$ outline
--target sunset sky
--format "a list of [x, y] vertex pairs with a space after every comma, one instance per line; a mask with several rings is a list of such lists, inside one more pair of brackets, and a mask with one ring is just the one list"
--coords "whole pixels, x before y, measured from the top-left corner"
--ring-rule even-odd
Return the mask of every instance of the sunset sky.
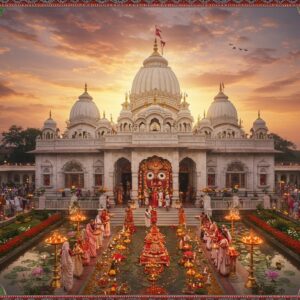
[[[160, 27], [166, 44], [164, 55], [178, 78], [182, 92], [187, 92], [191, 110], [195, 119], [207, 109], [218, 91], [219, 82], [223, 81], [225, 85], [225, 92], [236, 107], [247, 133], [257, 116], [257, 111], [261, 110], [261, 116], [267, 123], [269, 130], [295, 142], [300, 149], [300, 15], [295, 8], [119, 8], [7, 8], [0, 20], [0, 124], [1, 132], [13, 124], [29, 127], [41, 127], [51, 108], [53, 118], [58, 122], [59, 128], [63, 130], [72, 105], [83, 92], [85, 82], [101, 113], [105, 110], [107, 115], [112, 114], [115, 122], [120, 111], [125, 92], [130, 90], [133, 79], [144, 59], [152, 53], [155, 24]], [[229, 42], [241, 48], [247, 48], [248, 52], [231, 49]]]

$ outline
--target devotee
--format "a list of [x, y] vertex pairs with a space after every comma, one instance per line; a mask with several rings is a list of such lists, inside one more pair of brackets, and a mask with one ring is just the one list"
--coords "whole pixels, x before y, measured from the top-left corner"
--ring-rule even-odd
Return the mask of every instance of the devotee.
[[163, 201], [164, 203], [163, 195], [164, 197], [162, 189], [160, 188], [158, 192], [158, 205], [160, 208], [163, 207]]
[[131, 205], [128, 205], [125, 211], [126, 215], [125, 213], [125, 220], [124, 224], [125, 230], [129, 230], [131, 234], [135, 232], [136, 230], [136, 229], [134, 225], [133, 215], [133, 211], [131, 207], [129, 206]]
[[155, 207], [153, 207], [150, 212], [151, 214], [151, 224], [154, 225], [157, 223], [157, 212]]
[[150, 223], [151, 217], [151, 213], [150, 213], [148, 208], [146, 208], [145, 213], [145, 225], [148, 229], [151, 225], [151, 221]]
[[206, 249], [210, 251], [212, 248], [212, 239], [216, 231], [217, 230], [218, 230], [217, 224], [214, 221], [209, 227], [208, 231], [206, 233]]
[[83, 262], [82, 260], [83, 250], [80, 243], [79, 238], [72, 249], [73, 256], [72, 257], [73, 261], [74, 269], [73, 273], [75, 277], [80, 278], [83, 272]]
[[144, 202], [145, 206], [148, 206], [149, 204], [149, 194], [146, 188], [144, 191]]
[[158, 206], [158, 193], [156, 188], [154, 188], [152, 192], [151, 198], [152, 196], [151, 206], [155, 208], [156, 207]]
[[89, 265], [90, 261], [90, 255], [89, 242], [88, 238], [86, 234], [86, 230], [84, 228], [82, 231], [82, 235], [80, 240], [79, 241], [80, 244], [83, 251], [82, 258], [82, 262], [84, 266]]
[[293, 216], [291, 216], [295, 219], [298, 219], [299, 215], [299, 201], [296, 200], [293, 205]]
[[117, 202], [118, 204], [122, 204], [123, 202], [123, 186], [120, 182], [118, 189], [117, 187]]
[[266, 192], [263, 197], [263, 203], [264, 209], [271, 209], [270, 197]]
[[221, 230], [222, 234], [226, 237], [229, 243], [233, 242], [232, 241], [232, 237], [231, 234], [229, 230], [226, 226], [225, 224], [222, 224]]
[[212, 215], [211, 201], [211, 197], [207, 194], [205, 194], [203, 198], [203, 206], [205, 214], [209, 216], [210, 218]]
[[104, 226], [104, 237], [109, 237], [111, 233], [110, 230], [111, 232], [110, 223], [110, 217], [107, 209], [104, 209], [101, 214], [101, 220]]
[[101, 216], [103, 209], [98, 209], [98, 213], [95, 219], [95, 222], [96, 228], [99, 234], [95, 237], [97, 237], [97, 246], [99, 246], [95, 248], [100, 249], [98, 248], [102, 247], [103, 242], [104, 226], [101, 219]]
[[72, 289], [73, 285], [73, 273], [74, 267], [72, 257], [72, 253], [70, 249], [69, 242], [65, 241], [62, 246], [61, 259], [61, 279], [63, 287], [66, 291], [70, 291]]
[[89, 247], [89, 253], [91, 258], [97, 257], [96, 256], [96, 237], [94, 234], [95, 229], [94, 226], [94, 221], [92, 218], [89, 223], [86, 226], [86, 237], [88, 241]]
[[225, 276], [229, 275], [231, 267], [230, 261], [229, 250], [229, 243], [225, 236], [221, 236], [220, 242], [219, 243], [219, 247], [217, 259], [217, 269], [221, 275]]
[[170, 199], [170, 195], [169, 195], [168, 191], [166, 191], [165, 202], [166, 209], [168, 212], [171, 203]]
[[179, 208], [178, 215], [179, 221], [179, 225], [184, 225], [185, 227], [186, 223], [186, 219], [184, 210], [182, 206]]

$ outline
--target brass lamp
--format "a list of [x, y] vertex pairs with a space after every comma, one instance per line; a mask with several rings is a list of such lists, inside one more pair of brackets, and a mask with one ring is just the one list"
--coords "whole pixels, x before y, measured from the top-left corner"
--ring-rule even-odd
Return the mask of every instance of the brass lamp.
[[254, 246], [256, 246], [262, 244], [263, 240], [257, 236], [254, 235], [251, 229], [250, 231], [250, 235], [244, 236], [241, 241], [246, 245], [250, 245], [250, 259], [249, 274], [246, 282], [245, 285], [246, 288], [253, 288], [255, 285], [256, 287], [256, 280], [254, 276], [254, 269], [253, 254], [253, 250]]
[[78, 212], [76, 213], [71, 215], [70, 218], [71, 222], [73, 222], [77, 223], [77, 235], [79, 235], [80, 227], [80, 223], [86, 220], [86, 216], [81, 213], [82, 212]]
[[239, 214], [232, 210], [230, 210], [229, 214], [225, 216], [225, 220], [230, 221], [231, 221], [231, 231], [232, 239], [234, 242], [234, 222], [239, 221], [241, 218]]
[[55, 288], [59, 288], [61, 287], [59, 265], [58, 261], [57, 246], [64, 243], [66, 240], [67, 242], [67, 238], [60, 234], [59, 232], [55, 231], [51, 234], [52, 235], [45, 240], [45, 241], [47, 244], [54, 245], [55, 247], [55, 260], [53, 272], [53, 278], [51, 284], [52, 287]]

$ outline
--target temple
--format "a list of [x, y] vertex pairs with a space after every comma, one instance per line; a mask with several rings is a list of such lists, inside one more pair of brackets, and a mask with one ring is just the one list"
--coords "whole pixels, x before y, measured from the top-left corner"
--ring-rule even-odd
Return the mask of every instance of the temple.
[[108, 119], [104, 113], [100, 116], [99, 109], [94, 102], [87, 85], [71, 109], [66, 130], [61, 134], [51, 114], [44, 124], [41, 135], [34, 151], [36, 158], [35, 175], [37, 188], [45, 188], [46, 196], [61, 190], [76, 188], [91, 193], [100, 189], [105, 190], [112, 204], [116, 204], [118, 189], [122, 191], [122, 201], [145, 199], [154, 192], [169, 194], [173, 200], [179, 199], [180, 195], [187, 201], [193, 202], [200, 198], [203, 188], [213, 188], [222, 190], [235, 188], [250, 193], [257, 193], [274, 190], [274, 142], [268, 135], [268, 126], [259, 113], [249, 133], [245, 132], [234, 104], [225, 93], [224, 84], [216, 82], [216, 95], [205, 114], [195, 122], [192, 116], [186, 94], [182, 92], [177, 78], [166, 58], [159, 53], [155, 40], [152, 54], [146, 59], [133, 80], [131, 90], [126, 96], [116, 123]]

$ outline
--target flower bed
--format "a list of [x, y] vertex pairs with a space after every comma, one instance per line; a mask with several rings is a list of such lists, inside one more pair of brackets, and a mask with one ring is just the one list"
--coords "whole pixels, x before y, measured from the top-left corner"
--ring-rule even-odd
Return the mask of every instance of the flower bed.
[[252, 214], [248, 216], [248, 220], [254, 223], [268, 233], [272, 235], [279, 241], [284, 245], [286, 246], [295, 252], [295, 253], [300, 254], [300, 241], [294, 239], [287, 234], [273, 227], [257, 216]]
[[4, 255], [5, 254], [9, 251], [13, 249], [21, 244], [25, 241], [35, 236], [44, 230], [49, 226], [53, 224], [61, 219], [61, 214], [54, 214], [44, 221], [24, 232], [23, 232], [17, 236], [14, 237], [7, 242], [1, 245], [0, 248], [0, 256]]

